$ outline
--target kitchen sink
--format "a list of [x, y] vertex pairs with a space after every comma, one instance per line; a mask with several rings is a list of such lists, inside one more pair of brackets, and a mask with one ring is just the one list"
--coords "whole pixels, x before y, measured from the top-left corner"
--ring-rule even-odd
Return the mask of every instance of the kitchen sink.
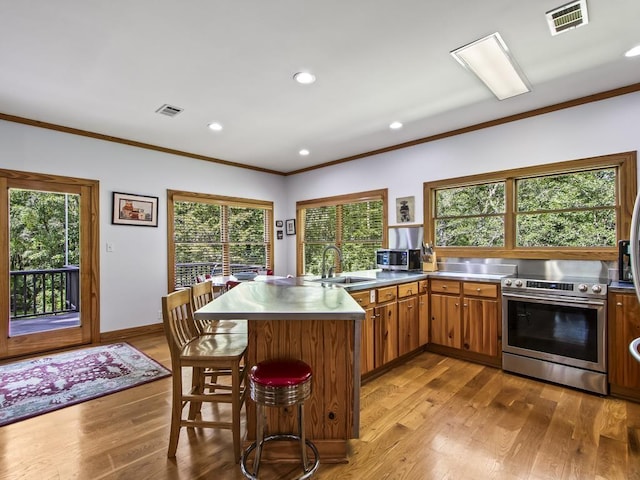
[[341, 276], [337, 277], [322, 278], [313, 280], [315, 282], [327, 283], [336, 284], [352, 284], [364, 282], [371, 282], [376, 280], [373, 278], [362, 277], [348, 276]]

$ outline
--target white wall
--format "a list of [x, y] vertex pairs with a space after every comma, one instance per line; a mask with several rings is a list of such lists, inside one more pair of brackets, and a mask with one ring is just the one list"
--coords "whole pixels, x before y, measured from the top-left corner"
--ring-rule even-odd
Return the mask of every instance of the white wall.
[[[100, 180], [101, 332], [157, 323], [161, 297], [166, 291], [166, 189], [174, 189], [274, 201], [274, 219], [295, 218], [295, 201], [384, 188], [389, 188], [389, 221], [395, 224], [395, 201], [396, 197], [415, 196], [416, 222], [421, 224], [423, 217], [422, 192], [423, 182], [538, 164], [583, 158], [640, 149], [640, 92], [449, 138], [287, 177], [251, 171], [8, 122], [0, 121], [0, 168], [95, 179]], [[111, 225], [111, 196], [113, 191], [159, 196], [159, 228]], [[285, 236], [284, 240], [275, 240], [275, 274], [295, 273], [295, 236]], [[107, 254], [105, 247], [107, 242], [113, 243], [115, 251]]]
[[[0, 121], [0, 168], [100, 180], [100, 297], [101, 331], [105, 332], [151, 324], [159, 322], [160, 298], [167, 292], [166, 205], [166, 190], [171, 189], [273, 201], [275, 218], [283, 218], [285, 209], [284, 177], [187, 158], [8, 122]], [[159, 196], [158, 228], [111, 225], [112, 191]], [[285, 268], [284, 241], [275, 240], [274, 257], [284, 259], [276, 268], [276, 273]], [[113, 243], [114, 252], [106, 253], [106, 242]]]
[[[640, 150], [640, 92], [622, 96], [440, 140], [426, 143], [288, 177], [286, 181], [288, 217], [293, 218], [297, 201], [384, 188], [389, 188], [389, 224], [396, 224], [395, 201], [397, 197], [415, 196], [416, 223], [423, 223], [423, 182], [527, 166]], [[293, 242], [286, 252], [289, 269], [295, 269], [295, 252]]]

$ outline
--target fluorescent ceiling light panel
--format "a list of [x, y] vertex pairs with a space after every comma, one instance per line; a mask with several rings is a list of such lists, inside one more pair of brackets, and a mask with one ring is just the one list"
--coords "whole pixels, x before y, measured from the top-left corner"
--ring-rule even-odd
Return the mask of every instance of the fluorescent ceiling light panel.
[[522, 94], [530, 91], [524, 76], [520, 73], [516, 63], [511, 57], [507, 47], [498, 32], [452, 51], [451, 54], [461, 65], [470, 70], [483, 81], [499, 100], [501, 100]]

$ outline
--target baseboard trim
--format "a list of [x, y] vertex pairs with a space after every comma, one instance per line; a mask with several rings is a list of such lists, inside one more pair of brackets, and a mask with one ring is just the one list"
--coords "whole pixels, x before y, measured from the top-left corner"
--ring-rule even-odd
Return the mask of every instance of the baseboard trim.
[[142, 335], [159, 333], [163, 332], [163, 324], [161, 323], [148, 325], [101, 333], [100, 338], [100, 342], [109, 342], [121, 340]]

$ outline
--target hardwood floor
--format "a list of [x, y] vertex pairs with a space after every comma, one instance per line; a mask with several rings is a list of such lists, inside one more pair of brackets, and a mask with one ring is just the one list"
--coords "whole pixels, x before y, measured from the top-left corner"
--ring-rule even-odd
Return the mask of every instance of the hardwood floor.
[[[504, 373], [496, 369], [424, 352], [402, 365], [362, 386], [361, 439], [352, 440], [349, 464], [321, 465], [314, 479], [532, 479], [640, 479], [640, 405], [622, 400], [601, 397]], [[232, 458], [232, 440], [230, 431], [182, 431], [176, 459], [166, 458], [170, 409], [170, 382], [168, 378], [0, 428], [0, 479], [158, 479], [199, 479], [232, 480], [244, 478]], [[130, 343], [170, 367], [169, 353], [163, 335], [132, 338]], [[291, 478], [292, 467], [267, 465], [260, 469], [267, 479]]]

